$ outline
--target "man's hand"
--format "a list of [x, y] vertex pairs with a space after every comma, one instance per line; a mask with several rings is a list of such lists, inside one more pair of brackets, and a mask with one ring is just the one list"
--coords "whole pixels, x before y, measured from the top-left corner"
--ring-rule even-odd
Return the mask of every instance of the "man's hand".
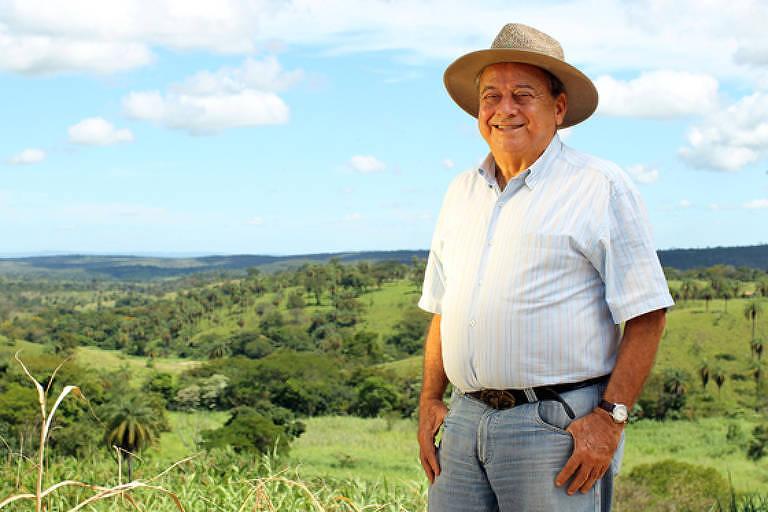
[[573, 453], [555, 480], [555, 485], [561, 486], [574, 477], [566, 492], [572, 496], [576, 491], [588, 492], [597, 480], [599, 480], [610, 467], [613, 455], [620, 441], [623, 425], [615, 423], [608, 413], [600, 409], [572, 422], [566, 430], [572, 434], [574, 445]]
[[448, 410], [442, 399], [421, 399], [419, 407], [418, 439], [420, 450], [420, 461], [431, 485], [440, 473], [440, 468], [436, 456], [435, 441], [435, 437], [440, 427], [443, 422]]

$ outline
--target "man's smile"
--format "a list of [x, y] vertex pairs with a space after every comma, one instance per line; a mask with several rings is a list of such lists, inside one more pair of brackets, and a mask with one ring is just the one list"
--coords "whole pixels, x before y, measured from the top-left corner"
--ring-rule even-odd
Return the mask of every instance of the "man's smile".
[[492, 123], [491, 126], [496, 129], [502, 131], [510, 131], [518, 129], [523, 127], [525, 123]]

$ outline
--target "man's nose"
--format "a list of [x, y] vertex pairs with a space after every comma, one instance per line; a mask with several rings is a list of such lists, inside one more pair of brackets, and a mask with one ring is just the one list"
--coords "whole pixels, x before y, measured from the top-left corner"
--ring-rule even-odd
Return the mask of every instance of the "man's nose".
[[501, 99], [498, 105], [498, 109], [506, 113], [514, 114], [518, 111], [520, 106], [513, 94], [504, 94]]

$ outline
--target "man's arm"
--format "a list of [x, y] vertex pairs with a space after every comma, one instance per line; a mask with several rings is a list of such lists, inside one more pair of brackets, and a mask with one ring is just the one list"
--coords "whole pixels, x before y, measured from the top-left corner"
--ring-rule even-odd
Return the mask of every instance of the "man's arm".
[[419, 458], [430, 483], [439, 475], [440, 471], [434, 443], [436, 434], [447, 413], [447, 409], [442, 398], [447, 386], [448, 381], [443, 367], [440, 328], [440, 314], [434, 314], [427, 335], [424, 348], [423, 382], [419, 402], [419, 414], [418, 439], [420, 450]]
[[[610, 402], [626, 404], [629, 409], [634, 405], [650, 372], [666, 322], [665, 309], [660, 309], [632, 318], [626, 323], [615, 366], [603, 398]], [[571, 423], [567, 430], [572, 434], [574, 441], [573, 453], [554, 482], [560, 487], [573, 477], [567, 492], [573, 494], [578, 490], [584, 493], [588, 492], [597, 480], [610, 468], [611, 460], [620, 440], [624, 425], [615, 423], [608, 412], [597, 407], [593, 412]]]

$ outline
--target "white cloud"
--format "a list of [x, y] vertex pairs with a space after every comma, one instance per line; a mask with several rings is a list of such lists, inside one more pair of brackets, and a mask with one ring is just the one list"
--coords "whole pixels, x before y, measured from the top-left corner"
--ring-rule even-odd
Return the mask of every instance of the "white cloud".
[[248, 58], [239, 68], [222, 68], [215, 72], [202, 71], [173, 86], [164, 94], [157, 91], [132, 92], [123, 99], [123, 107], [130, 117], [154, 122], [172, 129], [181, 129], [197, 135], [217, 133], [229, 128], [287, 123], [289, 116], [289, 108], [275, 92], [291, 86], [301, 79], [303, 73], [299, 70], [284, 72], [275, 57], [268, 57], [260, 62]]
[[451, 169], [455, 167], [455, 162], [454, 164], [453, 160], [447, 158], [442, 161], [442, 163], [443, 167], [447, 169]]
[[8, 162], [13, 165], [26, 165], [38, 163], [42, 161], [46, 158], [46, 154], [43, 150], [35, 148], [27, 148], [10, 158]]
[[110, 145], [122, 142], [128, 142], [133, 141], [134, 137], [131, 131], [127, 129], [117, 129], [110, 123], [104, 119], [99, 117], [87, 118], [68, 128], [68, 133], [70, 142], [79, 144], [90, 145]]
[[358, 172], [363, 174], [367, 174], [384, 171], [386, 168], [386, 164], [374, 157], [369, 155], [356, 155], [351, 158], [348, 163], [349, 167]]
[[[522, 5], [501, 0], [474, 3], [457, 0], [326, 0], [322, 2], [302, 0], [222, 0], [217, 2], [168, 0], [122, 0], [114, 3], [101, 0], [70, 0], [62, 3], [45, 0], [4, 0], [0, 15], [5, 42], [0, 47], [0, 66], [17, 71], [54, 71], [61, 70], [108, 71], [146, 65], [155, 47], [253, 55], [259, 49], [281, 45], [318, 46], [330, 52], [404, 51], [413, 63], [424, 57], [447, 60], [469, 51], [489, 46], [503, 20], [518, 20], [541, 28], [563, 42], [567, 59], [594, 75], [621, 70], [673, 69], [708, 73], [716, 76], [754, 78], [765, 64], [765, 21], [768, 17], [768, 4], [757, 0], [740, 0], [729, 2], [686, 0], [570, 0]], [[35, 45], [44, 48], [33, 52]]]
[[248, 220], [247, 223], [250, 225], [262, 225], [264, 224], [264, 220], [261, 216], [257, 216]]
[[344, 221], [349, 222], [354, 222], [359, 221], [363, 218], [361, 214], [357, 212], [356, 212], [349, 214], [344, 217]]
[[679, 202], [679, 207], [684, 208], [688, 208], [692, 206], [692, 204], [688, 199], [684, 199]]
[[735, 171], [757, 161], [768, 154], [768, 93], [757, 92], [739, 100], [726, 108], [707, 117], [703, 124], [692, 127], [687, 135], [688, 145], [679, 150], [680, 156], [693, 167], [725, 171]]
[[749, 209], [768, 209], [768, 199], [756, 199], [743, 204], [743, 207]]
[[598, 77], [595, 81], [600, 97], [598, 113], [611, 116], [620, 116], [661, 119], [706, 113], [717, 107], [718, 83], [716, 79], [706, 74], [662, 70], [642, 73], [637, 78], [627, 81], [620, 81], [606, 75]]
[[646, 166], [642, 164], [636, 164], [630, 166], [626, 169], [628, 173], [637, 183], [648, 184], [654, 183], [658, 180], [659, 174], [658, 169]]
[[147, 47], [139, 43], [103, 40], [99, 41], [66, 37], [56, 37], [34, 34], [12, 34], [0, 23], [0, 68], [28, 75], [47, 74], [70, 71], [86, 71], [105, 73], [130, 69], [148, 64], [152, 59], [152, 54]]

